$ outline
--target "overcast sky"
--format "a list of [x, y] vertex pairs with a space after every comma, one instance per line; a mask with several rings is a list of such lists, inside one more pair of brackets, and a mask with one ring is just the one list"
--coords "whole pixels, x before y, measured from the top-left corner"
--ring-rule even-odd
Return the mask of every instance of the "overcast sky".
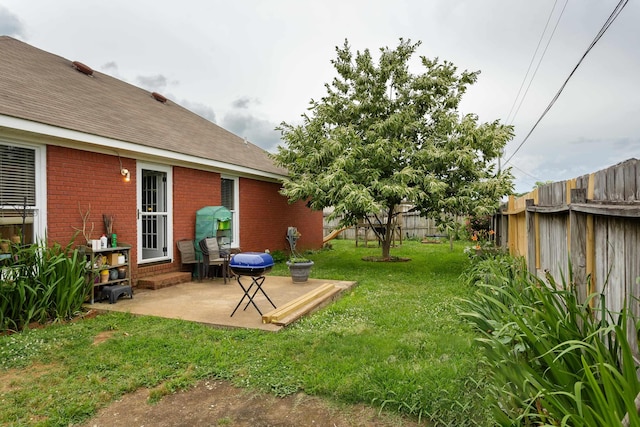
[[[335, 58], [335, 49], [347, 38], [354, 51], [368, 49], [375, 54], [382, 47], [396, 47], [400, 37], [422, 42], [417, 54], [451, 61], [461, 69], [482, 71], [477, 82], [466, 94], [460, 112], [478, 114], [482, 121], [499, 120], [515, 126], [516, 137], [507, 145], [505, 160], [514, 153], [616, 7], [618, 0], [421, 0], [250, 0], [220, 1], [112, 0], [101, 2], [69, 0], [0, 0], [0, 32], [65, 58], [78, 61], [142, 88], [157, 92], [271, 152], [279, 142], [279, 133], [273, 129], [282, 121], [296, 125], [312, 100], [325, 95], [324, 85], [336, 75], [330, 61]], [[509, 163], [516, 177], [516, 192], [528, 191], [539, 181], [570, 179], [640, 155], [640, 1], [631, 1], [582, 63], [551, 110]], [[531, 70], [522, 90], [529, 89], [525, 98], [516, 98], [532, 60]]]

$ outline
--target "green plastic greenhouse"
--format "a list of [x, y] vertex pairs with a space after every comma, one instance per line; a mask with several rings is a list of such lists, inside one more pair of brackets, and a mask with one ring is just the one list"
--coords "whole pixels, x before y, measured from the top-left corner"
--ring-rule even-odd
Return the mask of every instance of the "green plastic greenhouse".
[[196, 244], [205, 238], [212, 237], [223, 239], [226, 244], [230, 244], [232, 240], [232, 214], [225, 206], [207, 206], [198, 210], [196, 213], [195, 236], [196, 248], [199, 246]]

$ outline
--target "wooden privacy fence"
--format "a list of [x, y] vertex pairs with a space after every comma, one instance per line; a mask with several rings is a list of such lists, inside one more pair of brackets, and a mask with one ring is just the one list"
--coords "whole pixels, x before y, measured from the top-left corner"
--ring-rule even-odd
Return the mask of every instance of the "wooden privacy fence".
[[[544, 185], [519, 198], [510, 197], [509, 201], [494, 218], [499, 243], [507, 247], [512, 255], [525, 256], [529, 270], [541, 277], [548, 271], [559, 283], [563, 276], [568, 283], [569, 262], [572, 267], [574, 283], [582, 299], [594, 292], [604, 295], [607, 307], [612, 311], [619, 312], [625, 305], [629, 306], [634, 317], [640, 317], [640, 285], [635, 281], [640, 275], [640, 162], [636, 159], [630, 159], [606, 169], [569, 180]], [[637, 338], [634, 324], [628, 337], [633, 349], [637, 349]]]
[[[401, 243], [402, 239], [408, 239], [439, 236], [440, 237], [446, 237], [446, 234], [439, 230], [433, 219], [421, 217], [418, 212], [410, 212], [409, 210], [413, 205], [399, 205], [400, 213], [397, 218], [396, 222], [397, 226], [394, 230], [394, 239]], [[372, 230], [370, 230], [364, 221], [360, 226], [347, 229], [340, 233], [339, 238], [354, 240], [375, 241], [375, 236]], [[339, 228], [339, 218], [329, 221], [327, 218], [331, 212], [324, 212], [324, 235], [327, 236], [333, 231]], [[464, 218], [460, 218], [459, 222], [464, 224]], [[375, 223], [375, 219], [371, 220]]]

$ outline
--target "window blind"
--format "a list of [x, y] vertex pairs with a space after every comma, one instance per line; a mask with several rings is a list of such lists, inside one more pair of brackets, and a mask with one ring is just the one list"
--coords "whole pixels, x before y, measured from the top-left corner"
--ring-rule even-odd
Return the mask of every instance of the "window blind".
[[4, 145], [0, 145], [0, 206], [22, 206], [25, 202], [26, 197], [26, 206], [34, 206], [36, 203], [36, 182], [35, 159], [35, 150], [27, 148]]

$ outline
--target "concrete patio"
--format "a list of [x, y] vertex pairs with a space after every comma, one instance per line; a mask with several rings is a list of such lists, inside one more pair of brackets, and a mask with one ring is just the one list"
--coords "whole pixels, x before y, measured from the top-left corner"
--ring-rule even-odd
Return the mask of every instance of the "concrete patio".
[[[113, 305], [107, 300], [87, 305], [87, 308], [102, 311], [111, 311], [126, 312], [137, 315], [144, 315], [187, 320], [224, 328], [247, 328], [274, 331], [281, 330], [283, 326], [271, 323], [263, 323], [263, 316], [250, 304], [245, 310], [247, 298], [231, 318], [231, 313], [245, 294], [234, 278], [224, 284], [222, 279], [210, 279], [208, 280], [187, 282], [156, 290], [142, 289], [134, 289], [134, 297], [123, 296]], [[310, 279], [305, 283], [293, 283], [290, 277], [271, 276], [267, 275], [262, 287], [274, 304], [279, 308], [318, 290], [326, 284], [333, 284], [338, 290], [315, 304], [314, 310], [325, 306], [355, 286], [356, 282], [316, 279]], [[271, 312], [273, 308], [262, 294], [258, 293], [253, 299], [264, 315]], [[251, 277], [242, 277], [243, 284], [250, 284]]]

